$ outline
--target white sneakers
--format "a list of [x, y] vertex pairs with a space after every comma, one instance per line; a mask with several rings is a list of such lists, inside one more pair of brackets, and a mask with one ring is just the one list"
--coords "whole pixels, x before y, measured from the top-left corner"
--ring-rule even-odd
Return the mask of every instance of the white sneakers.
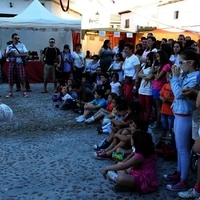
[[92, 123], [94, 122], [94, 117], [91, 117], [87, 119], [86, 118], [85, 123], [89, 123], [87, 124]]
[[200, 197], [200, 193], [196, 192], [194, 188], [190, 188], [189, 190], [181, 192], [178, 192], [178, 196], [182, 198], [188, 199], [193, 198], [199, 198]]
[[75, 117], [76, 122], [80, 122], [78, 123], [83, 122], [86, 120], [85, 117], [84, 118], [82, 114], [81, 116], [80, 116], [76, 118]]
[[118, 176], [118, 174], [116, 172], [112, 171], [108, 171], [107, 173], [107, 177], [111, 180], [115, 182], [115, 181]]

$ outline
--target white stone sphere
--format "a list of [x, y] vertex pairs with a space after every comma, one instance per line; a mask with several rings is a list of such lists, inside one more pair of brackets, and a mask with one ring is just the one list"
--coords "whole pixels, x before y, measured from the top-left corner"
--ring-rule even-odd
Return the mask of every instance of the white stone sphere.
[[2, 122], [11, 121], [13, 117], [13, 113], [12, 109], [8, 106], [4, 104], [0, 104], [0, 122]]

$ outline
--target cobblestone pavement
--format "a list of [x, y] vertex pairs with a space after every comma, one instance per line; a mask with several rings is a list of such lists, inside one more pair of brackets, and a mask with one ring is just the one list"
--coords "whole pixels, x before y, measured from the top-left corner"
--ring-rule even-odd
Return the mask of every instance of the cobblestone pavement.
[[[1, 123], [0, 128], [1, 132], [0, 137], [0, 200], [89, 200], [118, 200], [116, 199], [132, 200], [149, 199], [147, 200], [179, 199], [176, 193], [165, 190], [166, 183], [162, 180], [162, 174], [175, 171], [176, 162], [166, 162], [159, 158], [158, 161], [158, 169], [160, 181], [160, 187], [158, 191], [147, 195], [142, 195], [138, 193], [115, 193], [113, 190], [114, 183], [104, 179], [101, 174], [102, 171], [105, 166], [114, 163], [110, 160], [97, 160], [93, 158], [93, 150], [91, 146], [105, 137], [104, 135], [98, 135], [96, 131], [96, 125], [77, 124], [74, 119], [77, 115], [69, 111], [62, 111], [55, 108], [54, 104], [51, 100], [51, 92], [45, 94], [41, 94], [42, 84], [31, 84], [32, 90], [28, 98], [23, 98], [20, 92], [14, 93], [14, 97], [9, 99], [5, 98], [8, 88], [8, 84], [1, 84], [0, 87], [1, 102], [7, 104], [13, 109], [15, 115], [13, 121], [8, 123]], [[194, 184], [196, 175], [191, 172], [190, 179], [191, 186]], [[54, 86], [49, 85], [49, 89]]]

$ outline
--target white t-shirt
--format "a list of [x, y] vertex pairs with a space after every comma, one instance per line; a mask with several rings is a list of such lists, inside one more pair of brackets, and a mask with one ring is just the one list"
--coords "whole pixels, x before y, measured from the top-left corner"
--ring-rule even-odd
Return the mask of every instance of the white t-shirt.
[[[6, 53], [8, 53], [10, 51], [14, 51], [16, 53], [20, 53], [18, 52], [23, 53], [21, 54], [25, 53], [29, 52], [28, 51], [25, 46], [25, 45], [21, 43], [17, 43], [19, 44], [15, 45], [15, 48], [13, 44], [8, 45], [6, 49]], [[16, 63], [23, 63], [21, 57], [15, 57], [14, 53], [13, 55], [12, 53], [10, 56], [9, 54], [9, 59], [12, 59], [14, 61], [15, 59]], [[18, 48], [19, 52], [17, 51]]]
[[77, 68], [81, 68], [84, 67], [84, 66], [85, 62], [84, 64], [85, 54], [82, 52], [78, 53], [74, 52], [72, 52], [72, 56], [74, 60], [74, 64]]
[[[117, 70], [121, 69], [121, 63], [116, 63], [118, 62], [114, 61], [111, 66], [113, 70]], [[123, 79], [123, 77], [122, 70], [118, 72], [117, 72], [119, 76], [119, 81], [122, 81]]]
[[113, 82], [110, 83], [111, 89], [111, 93], [116, 93], [119, 97], [120, 92], [120, 88], [121, 84], [118, 82], [115, 83]]
[[[148, 95], [148, 96], [152, 95], [152, 82], [151, 80], [147, 82], [143, 79], [142, 80], [140, 84], [140, 86], [138, 92], [138, 93], [144, 95]], [[150, 74], [151, 68], [152, 67], [149, 67], [145, 69], [145, 65], [142, 69], [143, 73], [146, 75]]]
[[128, 57], [127, 56], [123, 64], [122, 69], [124, 73], [124, 78], [125, 76], [132, 77], [134, 78], [132, 79], [136, 79], [136, 71], [135, 66], [140, 65], [140, 63], [139, 58], [135, 55], [133, 54], [132, 56]]

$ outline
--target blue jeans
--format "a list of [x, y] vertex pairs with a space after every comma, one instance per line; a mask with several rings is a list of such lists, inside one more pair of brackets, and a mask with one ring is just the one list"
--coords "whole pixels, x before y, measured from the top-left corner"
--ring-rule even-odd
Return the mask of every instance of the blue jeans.
[[175, 137], [177, 152], [178, 161], [177, 164], [177, 171], [180, 172], [181, 178], [182, 180], [186, 180], [188, 177], [190, 162], [190, 142], [192, 134], [192, 116], [180, 116], [175, 114], [174, 127]]
[[169, 131], [171, 134], [172, 130], [174, 123], [174, 115], [161, 114], [161, 119], [162, 127], [164, 131]]

